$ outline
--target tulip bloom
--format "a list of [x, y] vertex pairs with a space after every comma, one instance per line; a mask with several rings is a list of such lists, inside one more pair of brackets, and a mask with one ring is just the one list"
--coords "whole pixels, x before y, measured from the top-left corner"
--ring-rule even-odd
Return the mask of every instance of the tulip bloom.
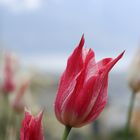
[[92, 49], [84, 48], [83, 49], [84, 41], [84, 37], [83, 35], [79, 44], [75, 49], [71, 56], [69, 58], [67, 64], [67, 66], [61, 78], [55, 102], [55, 113], [58, 120], [63, 124], [70, 127], [80, 127], [85, 125], [93, 121], [97, 118], [104, 108], [106, 104], [107, 100], [108, 80], [108, 76], [109, 72], [113, 66], [117, 63], [119, 59], [123, 56], [124, 52], [120, 54], [117, 58], [114, 59], [110, 58], [106, 58], [98, 62], [95, 61], [95, 55]]
[[29, 85], [29, 81], [24, 81], [26, 82], [23, 82], [16, 94], [14, 99], [12, 100], [11, 104], [13, 108], [15, 111], [21, 113], [19, 112], [23, 112], [26, 104], [24, 98], [24, 94], [25, 94], [27, 89]]
[[4, 73], [4, 79], [2, 87], [2, 91], [7, 94], [8, 93], [9, 93], [15, 90], [15, 84], [13, 80], [14, 78], [14, 74], [12, 66], [12, 56], [9, 54], [8, 53], [5, 57]]
[[42, 130], [42, 126], [41, 121], [42, 123], [43, 112], [41, 112], [35, 117], [30, 114], [30, 112], [26, 111], [25, 110], [25, 114], [24, 119], [22, 123], [22, 127], [20, 133], [20, 140], [45, 140], [43, 134]]
[[140, 90], [140, 48], [138, 48], [137, 53], [135, 55], [135, 57], [134, 57], [129, 69], [128, 74], [128, 83], [133, 92], [134, 93], [138, 93]]

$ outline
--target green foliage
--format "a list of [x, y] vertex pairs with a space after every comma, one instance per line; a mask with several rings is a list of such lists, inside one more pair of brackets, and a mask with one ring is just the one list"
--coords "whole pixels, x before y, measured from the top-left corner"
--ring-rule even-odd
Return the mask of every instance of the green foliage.
[[21, 125], [22, 114], [18, 114], [12, 110], [12, 109], [9, 104], [7, 96], [4, 95], [4, 96], [0, 94], [0, 104], [1, 102], [0, 109], [0, 140], [9, 140], [9, 138], [15, 140], [19, 140], [20, 129]]
[[[123, 130], [119, 130], [113, 133], [110, 140], [125, 140], [126, 134], [124, 130], [123, 128]], [[127, 140], [138, 140], [132, 131], [130, 134], [129, 132], [129, 139]]]

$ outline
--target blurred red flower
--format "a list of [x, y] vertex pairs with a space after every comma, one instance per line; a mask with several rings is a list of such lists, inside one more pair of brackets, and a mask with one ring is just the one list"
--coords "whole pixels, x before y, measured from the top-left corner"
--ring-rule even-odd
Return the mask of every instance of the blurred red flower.
[[23, 112], [26, 105], [24, 98], [25, 97], [23, 97], [26, 92], [27, 89], [29, 85], [29, 80], [27, 80], [23, 82], [19, 88], [17, 92], [16, 94], [15, 92], [15, 98], [12, 100], [11, 105], [15, 111], [21, 113], [19, 112]]
[[4, 79], [2, 84], [2, 88], [1, 86], [3, 92], [7, 94], [15, 90], [14, 75], [13, 69], [12, 66], [12, 55], [10, 54], [6, 54], [5, 56], [4, 71]]
[[57, 96], [55, 102], [55, 113], [58, 120], [63, 124], [72, 127], [80, 127], [93, 121], [97, 118], [104, 108], [106, 104], [107, 100], [108, 80], [108, 76], [109, 72], [111, 69], [123, 55], [125, 53], [124, 52], [120, 54], [117, 58], [114, 59], [110, 58], [106, 58], [98, 62], [95, 61], [95, 55], [92, 49], [84, 48], [83, 48], [85, 40], [83, 35], [79, 44], [75, 49], [71, 56], [70, 56], [68, 60], [66, 69], [62, 75], [59, 86]]
[[42, 123], [43, 111], [42, 111], [35, 117], [30, 114], [30, 113], [31, 112], [25, 111], [25, 115], [22, 123], [22, 127], [20, 131], [20, 140], [45, 140], [43, 134]]

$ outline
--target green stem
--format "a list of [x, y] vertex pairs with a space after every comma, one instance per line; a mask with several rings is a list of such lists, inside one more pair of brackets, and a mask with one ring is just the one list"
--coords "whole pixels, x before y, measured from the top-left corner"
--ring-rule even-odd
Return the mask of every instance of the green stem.
[[126, 126], [126, 140], [128, 140], [130, 131], [130, 127], [132, 115], [133, 111], [134, 105], [136, 94], [134, 93], [132, 93], [131, 99], [128, 111], [127, 121]]
[[9, 110], [8, 106], [9, 108], [8, 97], [6, 94], [3, 94], [3, 104], [4, 108], [3, 106], [4, 111], [3, 109], [3, 115], [4, 119], [6, 119], [5, 123], [4, 132], [4, 138], [2, 139], [7, 140], [7, 135], [8, 125], [8, 121], [7, 121], [9, 116], [8, 115], [8, 110], [9, 112], [8, 108]]
[[67, 140], [69, 134], [71, 130], [71, 127], [67, 126], [65, 126], [65, 129], [63, 135], [62, 140]]

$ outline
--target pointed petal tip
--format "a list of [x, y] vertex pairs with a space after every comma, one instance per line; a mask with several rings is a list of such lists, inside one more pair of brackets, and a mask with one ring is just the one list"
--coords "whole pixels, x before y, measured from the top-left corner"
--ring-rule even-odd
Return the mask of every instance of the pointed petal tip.
[[82, 35], [82, 38], [84, 38], [84, 32]]
[[85, 41], [84, 34], [83, 34], [80, 41], [79, 46], [81, 48], [83, 48]]
[[43, 120], [42, 119], [45, 109], [44, 109], [40, 111], [38, 115], [39, 120]]
[[125, 49], [120, 55], [122, 57], [126, 51]]
[[120, 53], [116, 59], [118, 59], [118, 60], [122, 58], [125, 52], [125, 50], [121, 53]]
[[25, 118], [32, 117], [31, 111], [26, 107], [24, 109], [24, 116]]
[[108, 73], [113, 67], [123, 56], [125, 52], [125, 50], [114, 59], [112, 59], [112, 60], [109, 64], [107, 69]]
[[24, 109], [25, 114], [26, 113], [32, 114], [31, 113], [31, 112], [26, 106]]
[[85, 38], [83, 33], [81, 40], [83, 40], [83, 42], [85, 42]]

